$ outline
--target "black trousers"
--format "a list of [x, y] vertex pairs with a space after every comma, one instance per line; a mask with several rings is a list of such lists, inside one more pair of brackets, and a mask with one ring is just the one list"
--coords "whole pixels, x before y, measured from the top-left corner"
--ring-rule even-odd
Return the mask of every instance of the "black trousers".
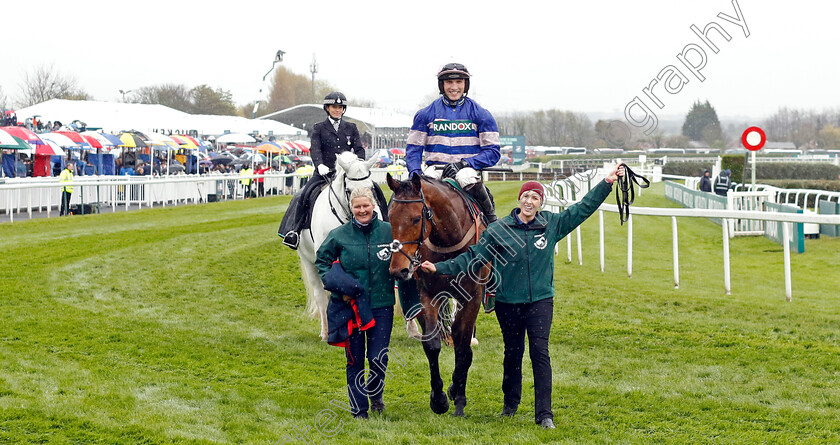
[[328, 181], [319, 174], [315, 173], [309, 181], [294, 195], [289, 204], [279, 227], [278, 234], [286, 235], [289, 231], [294, 231], [298, 233], [303, 230], [309, 228], [310, 211], [310, 207], [314, 202], [313, 194], [316, 196], [322, 185]]
[[548, 346], [551, 325], [553, 317], [553, 297], [532, 303], [512, 304], [496, 302], [495, 310], [503, 336], [504, 347], [503, 378], [502, 386], [505, 407], [518, 407], [521, 399], [522, 387], [522, 363], [525, 346], [524, 341], [527, 333], [529, 347], [529, 352], [532, 363], [535, 393], [535, 421], [538, 423], [547, 418], [553, 419], [553, 413], [551, 409], [552, 375]]
[[70, 210], [70, 200], [72, 192], [62, 191], [62, 194], [60, 212], [60, 216], [64, 216], [69, 214]]

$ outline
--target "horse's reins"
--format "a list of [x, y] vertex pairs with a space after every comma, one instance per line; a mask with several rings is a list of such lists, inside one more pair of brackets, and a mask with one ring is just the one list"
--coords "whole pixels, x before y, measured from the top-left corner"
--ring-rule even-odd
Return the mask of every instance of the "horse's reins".
[[[478, 219], [474, 217], [474, 223], [467, 232], [459, 243], [455, 245], [446, 247], [435, 246], [426, 236], [425, 223], [428, 219], [434, 228], [435, 224], [433, 213], [426, 201], [421, 187], [419, 199], [402, 199], [392, 198], [392, 202], [403, 203], [423, 203], [423, 209], [421, 214], [423, 221], [419, 238], [413, 241], [402, 242], [398, 240], [394, 239], [389, 247], [392, 253], [401, 253], [409, 260], [413, 267], [417, 267], [421, 263], [420, 256], [420, 246], [424, 245], [431, 251], [444, 254], [458, 251], [467, 245], [474, 236], [478, 242]], [[402, 248], [405, 244], [417, 244], [418, 248], [413, 256], [408, 255]]]
[[[619, 177], [616, 182], [618, 186], [616, 190], [616, 198], [621, 225], [630, 218], [630, 205], [634, 202], [635, 194], [633, 182], [641, 189], [649, 187], [650, 181], [644, 177], [633, 172], [625, 163], [619, 164], [624, 167], [624, 175]], [[644, 184], [640, 183], [638, 179], [644, 180]]]

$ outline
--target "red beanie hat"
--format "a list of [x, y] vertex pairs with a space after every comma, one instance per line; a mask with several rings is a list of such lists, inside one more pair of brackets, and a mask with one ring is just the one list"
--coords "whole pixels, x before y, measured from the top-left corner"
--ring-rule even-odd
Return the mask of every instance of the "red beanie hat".
[[528, 191], [532, 191], [536, 193], [540, 196], [541, 204], [544, 200], [544, 189], [541, 183], [534, 181], [527, 181], [521, 188], [517, 199], [521, 199], [522, 195]]

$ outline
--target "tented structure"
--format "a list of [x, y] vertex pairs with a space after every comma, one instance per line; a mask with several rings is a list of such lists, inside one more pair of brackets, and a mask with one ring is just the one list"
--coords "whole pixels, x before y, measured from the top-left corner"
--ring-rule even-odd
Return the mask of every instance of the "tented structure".
[[227, 133], [259, 134], [265, 136], [275, 136], [289, 138], [305, 137], [306, 133], [304, 130], [272, 120], [254, 120], [236, 116], [194, 115], [186, 113], [161, 105], [54, 99], [25, 108], [16, 110], [20, 119], [37, 115], [41, 121], [59, 121], [66, 125], [77, 120], [83, 122], [90, 128], [100, 128], [109, 133], [117, 133], [131, 129], [146, 129], [162, 134], [193, 134], [205, 137], [215, 137]]

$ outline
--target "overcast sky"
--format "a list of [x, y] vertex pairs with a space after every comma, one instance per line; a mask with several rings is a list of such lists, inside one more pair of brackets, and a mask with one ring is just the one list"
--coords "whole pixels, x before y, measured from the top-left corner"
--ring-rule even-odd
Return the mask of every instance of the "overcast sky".
[[[252, 1], [214, 2], [145, 0], [141, 1], [42, 0], [37, 2], [3, 2], [0, 86], [10, 102], [17, 98], [25, 74], [40, 65], [52, 65], [62, 74], [76, 78], [80, 86], [97, 100], [118, 101], [122, 90], [167, 83], [220, 87], [231, 92], [237, 105], [254, 100], [278, 48], [286, 52], [282, 65], [307, 77], [314, 53], [318, 64], [317, 79], [325, 80], [353, 99], [372, 100], [377, 106], [412, 113], [437, 90], [435, 72], [449, 60], [465, 63], [473, 75], [470, 95], [494, 113], [555, 108], [586, 112], [614, 112], [620, 115], [636, 95], [654, 107], [642, 91], [668, 64], [677, 67], [689, 80], [677, 94], [666, 93], [661, 83], [652, 89], [663, 107], [651, 109], [660, 116], [684, 115], [696, 99], [709, 100], [720, 116], [765, 118], [782, 106], [819, 110], [840, 106], [840, 63], [837, 47], [840, 42], [840, 1], [737, 1], [749, 32], [717, 15], [738, 16], [731, 0], [681, 2], [652, 0], [620, 1], [365, 1]], [[676, 58], [691, 43], [704, 50], [706, 59], [701, 81]], [[728, 42], [714, 30], [709, 36], [720, 51], [715, 55], [689, 27], [695, 25], [701, 29], [716, 21], [732, 38]], [[688, 52], [688, 63], [699, 63], [699, 54]]]

